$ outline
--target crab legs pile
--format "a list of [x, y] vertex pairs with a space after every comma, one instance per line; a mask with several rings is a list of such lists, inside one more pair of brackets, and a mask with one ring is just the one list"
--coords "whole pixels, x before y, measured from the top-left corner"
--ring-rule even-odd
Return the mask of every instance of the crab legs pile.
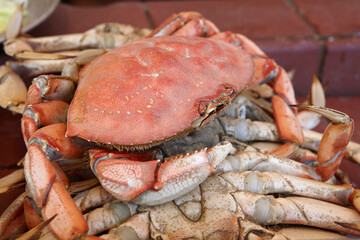
[[[4, 80], [0, 87], [1, 106], [23, 114], [21, 128], [28, 151], [22, 164], [25, 168], [0, 181], [0, 187], [26, 179], [26, 191], [13, 202], [0, 218], [0, 234], [3, 239], [12, 238], [29, 229], [21, 238], [64, 239], [82, 238], [87, 239], [188, 239], [289, 238], [300, 228], [264, 227], [288, 224], [312, 226], [316, 229], [302, 227], [301, 231], [324, 238], [339, 237], [337, 233], [317, 229], [322, 228], [360, 236], [359, 191], [348, 184], [336, 185], [335, 175], [344, 155], [358, 161], [358, 144], [350, 143], [354, 122], [344, 113], [324, 107], [324, 99], [314, 97], [321, 94], [318, 82], [314, 81], [311, 105], [297, 105], [288, 74], [251, 41], [242, 35], [228, 32], [221, 33], [213, 23], [194, 12], [184, 12], [172, 16], [150, 34], [145, 30], [135, 30], [128, 26], [109, 24], [99, 26], [83, 34], [56, 36], [56, 44], [49, 44], [54, 37], [9, 39], [5, 44], [5, 52], [18, 59], [0, 68], [0, 75]], [[304, 129], [308, 118], [318, 120], [318, 116], [313, 114], [319, 114], [332, 121], [323, 135]], [[43, 75], [34, 79], [28, 91], [17, 74], [26, 77], [61, 71], [62, 75]], [[69, 175], [80, 177], [82, 181], [69, 180]]]

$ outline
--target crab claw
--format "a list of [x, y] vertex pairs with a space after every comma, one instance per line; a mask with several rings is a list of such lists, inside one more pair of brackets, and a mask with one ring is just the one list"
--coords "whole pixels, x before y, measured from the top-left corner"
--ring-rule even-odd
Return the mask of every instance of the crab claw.
[[[42, 217], [47, 220], [57, 213], [61, 212], [62, 214], [57, 216], [50, 224], [51, 227], [57, 236], [61, 236], [65, 239], [71, 239], [82, 234], [83, 232], [87, 230], [87, 226], [82, 216], [62, 183], [56, 180], [56, 173], [46, 155], [41, 149], [41, 147], [31, 143], [28, 150], [28, 154], [25, 158], [24, 166], [25, 170], [25, 174], [29, 188], [29, 193], [34, 200], [37, 206], [42, 209]], [[44, 169], [40, 171], [39, 169]]]
[[63, 176], [59, 175], [59, 170], [56, 165], [52, 164], [49, 160], [55, 160], [65, 156], [69, 158], [83, 156], [84, 150], [78, 145], [70, 139], [65, 137], [66, 124], [62, 123], [58, 123], [44, 127], [35, 132], [29, 141], [28, 152], [25, 157], [24, 164], [24, 171], [27, 184], [27, 195], [33, 199], [36, 207], [41, 210], [41, 214], [44, 220], [48, 220], [56, 214], [58, 215], [49, 224], [55, 235], [61, 239], [73, 239], [83, 234], [88, 228], [86, 222], [63, 184]]
[[189, 154], [179, 156], [167, 159], [163, 164], [156, 160], [143, 162], [138, 161], [134, 161], [110, 154], [100, 157], [95, 154], [91, 157], [91, 165], [93, 170], [98, 176], [100, 182], [105, 189], [110, 192], [118, 199], [128, 201], [132, 200], [135, 204], [153, 205], [160, 204], [174, 199], [192, 190], [207, 178], [211, 174], [214, 172], [214, 168], [223, 161], [228, 154], [234, 150], [230, 142], [222, 142], [209, 150], [205, 149]]
[[91, 162], [90, 163], [93, 170], [99, 179], [100, 182], [106, 190], [121, 200], [125, 201], [129, 201], [136, 197], [145, 191], [152, 188], [155, 182], [154, 176], [158, 163], [156, 160], [144, 162], [134, 161], [118, 156], [114, 156], [114, 154], [110, 154], [99, 157], [99, 153], [95, 154], [91, 154], [92, 151], [90, 151]]

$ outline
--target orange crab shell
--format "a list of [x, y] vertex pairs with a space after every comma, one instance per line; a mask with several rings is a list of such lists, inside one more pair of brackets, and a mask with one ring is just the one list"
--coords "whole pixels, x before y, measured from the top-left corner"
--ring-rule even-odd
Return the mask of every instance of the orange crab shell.
[[[98, 58], [85, 67], [80, 73], [78, 87], [69, 109], [67, 136], [77, 136], [87, 140], [122, 146], [144, 145], [161, 142], [190, 129], [197, 128], [210, 112], [202, 110], [211, 103], [222, 101], [226, 103], [241, 90], [247, 87], [254, 73], [254, 65], [251, 55], [241, 48], [219, 40], [196, 37], [177, 37], [172, 36], [143, 39], [115, 49]], [[229, 95], [229, 88], [234, 91], [230, 98], [223, 98]]]

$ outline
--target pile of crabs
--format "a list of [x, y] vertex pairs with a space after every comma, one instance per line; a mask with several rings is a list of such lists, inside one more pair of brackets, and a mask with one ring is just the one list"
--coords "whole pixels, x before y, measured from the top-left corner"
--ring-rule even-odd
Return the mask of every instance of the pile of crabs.
[[[219, 31], [213, 23], [194, 12], [184, 12], [172, 16], [154, 31], [117, 24], [103, 24], [84, 33], [49, 37], [8, 39], [4, 45], [6, 53], [17, 59], [0, 68], [0, 104], [11, 111], [22, 113], [21, 129], [28, 150], [21, 164], [23, 168], [0, 180], [0, 187], [10, 189], [26, 180], [26, 191], [11, 204], [0, 218], [0, 239], [12, 239], [22, 234], [21, 239], [261, 239], [276, 239], [305, 238], [344, 238], [350, 235], [360, 236], [360, 191], [351, 185], [338, 168], [343, 156], [360, 163], [360, 145], [350, 142], [354, 126], [352, 119], [342, 112], [326, 108], [321, 85], [315, 78], [310, 99], [306, 104], [297, 105], [289, 75], [250, 40], [243, 35]], [[329, 119], [330, 123], [324, 134], [304, 129], [316, 126], [321, 115]], [[25, 78], [38, 75], [27, 90], [19, 75]], [[41, 75], [58, 72], [62, 75]]]

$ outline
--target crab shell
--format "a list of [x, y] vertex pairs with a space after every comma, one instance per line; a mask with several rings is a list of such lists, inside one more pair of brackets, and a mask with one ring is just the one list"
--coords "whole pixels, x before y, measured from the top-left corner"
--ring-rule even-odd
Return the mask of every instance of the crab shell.
[[143, 39], [117, 48], [98, 58], [85, 67], [81, 72], [79, 78], [79, 84], [69, 110], [67, 136], [76, 136], [91, 141], [125, 147], [140, 146], [151, 146], [172, 138], [178, 135], [183, 135], [198, 127], [213, 117], [215, 113], [233, 98], [250, 83], [254, 72], [254, 62], [250, 54], [241, 48], [219, 40], [196, 37], [182, 37], [169, 36]]

